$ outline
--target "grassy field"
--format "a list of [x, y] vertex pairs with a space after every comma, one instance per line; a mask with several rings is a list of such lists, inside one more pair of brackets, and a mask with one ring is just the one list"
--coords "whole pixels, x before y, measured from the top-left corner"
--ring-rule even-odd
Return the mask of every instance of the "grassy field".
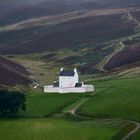
[[19, 116], [23, 118], [7, 119], [0, 119], [0, 139], [9, 140], [20, 140], [31, 140], [29, 139], [38, 140], [91, 140], [108, 140], [110, 139], [117, 134], [122, 124], [121, 120], [88, 120], [84, 120], [80, 121], [71, 119], [71, 116], [68, 120], [65, 116], [65, 118], [58, 117], [60, 118], [52, 118], [51, 115], [53, 115], [57, 113], [61, 113], [63, 109], [77, 101], [80, 100], [86, 96], [83, 94], [47, 94], [37, 93], [35, 94], [31, 94], [27, 95], [27, 102], [26, 100], [27, 110], [24, 112], [20, 111]]
[[[127, 134], [135, 128], [135, 125], [123, 120], [133, 120], [140, 121], [140, 112], [139, 101], [140, 95], [139, 93], [140, 89], [139, 85], [140, 81], [140, 78], [131, 79], [112, 79], [100, 80], [93, 82], [97, 90], [93, 96], [88, 96], [84, 94], [46, 94], [40, 93], [28, 94], [26, 103], [27, 110], [18, 112], [19, 118], [9, 119], [0, 119], [0, 139], [9, 140], [31, 140], [29, 139], [38, 140], [99, 140], [118, 140]], [[88, 97], [90, 99], [82, 105], [78, 110], [79, 115], [80, 113], [84, 117], [75, 118], [78, 116], [72, 117], [71, 115], [67, 115], [64, 111], [72, 108], [78, 104], [81, 100]], [[140, 133], [138, 132], [129, 140], [140, 140]], [[93, 117], [92, 119], [85, 116], [89, 115]]]
[[139, 82], [140, 84], [140, 79], [138, 78], [136, 79], [122, 79], [103, 81], [97, 82], [95, 83], [96, 89], [106, 88], [107, 89], [101, 92], [100, 92], [94, 96], [86, 103], [79, 109], [79, 113], [101, 118], [119, 118], [135, 120], [140, 121], [140, 107], [139, 103], [140, 95], [139, 93], [140, 89]]
[[33, 140], [107, 140], [111, 139], [112, 136], [116, 134], [117, 130], [116, 126], [111, 128], [107, 123], [108, 122], [94, 121], [87, 121], [77, 122], [60, 120], [50, 119], [19, 119], [13, 120], [15, 119], [11, 120], [0, 120], [0, 139], [7, 140]]
[[84, 96], [86, 95], [82, 94], [64, 94], [66, 95], [58, 94], [46, 94], [40, 93], [37, 93], [33, 94], [27, 95], [26, 107], [26, 111], [21, 111], [19, 114], [19, 116], [30, 117], [46, 117], [51, 115], [57, 113], [61, 112], [63, 108], [71, 104], [75, 101]]

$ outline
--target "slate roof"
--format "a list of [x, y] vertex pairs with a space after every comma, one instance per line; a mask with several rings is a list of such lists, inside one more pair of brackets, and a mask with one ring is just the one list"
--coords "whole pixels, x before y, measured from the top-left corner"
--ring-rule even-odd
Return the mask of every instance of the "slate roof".
[[60, 72], [60, 76], [74, 76], [75, 73], [74, 70], [64, 70]]

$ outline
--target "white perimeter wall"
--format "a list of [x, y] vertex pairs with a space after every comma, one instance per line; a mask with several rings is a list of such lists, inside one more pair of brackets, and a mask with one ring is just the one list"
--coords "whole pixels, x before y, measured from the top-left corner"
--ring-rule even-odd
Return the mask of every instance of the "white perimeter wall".
[[94, 86], [92, 85], [84, 85], [83, 87], [79, 87], [67, 88], [62, 88], [58, 87], [57, 89], [57, 87], [49, 86], [44, 86], [44, 92], [47, 93], [78, 93], [93, 92], [94, 90]]

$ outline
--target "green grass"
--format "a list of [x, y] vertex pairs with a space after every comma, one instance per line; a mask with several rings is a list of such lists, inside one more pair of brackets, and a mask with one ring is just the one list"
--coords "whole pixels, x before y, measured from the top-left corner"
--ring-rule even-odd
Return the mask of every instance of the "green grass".
[[140, 121], [140, 107], [139, 103], [140, 95], [140, 88], [139, 83], [140, 85], [140, 80], [139, 78], [137, 79], [120, 79], [104, 81], [96, 82], [95, 85], [96, 89], [106, 88], [107, 89], [96, 94], [86, 103], [79, 109], [79, 113], [82, 114], [88, 115], [101, 118], [119, 118], [135, 120]]
[[[129, 132], [136, 126], [128, 122], [123, 120], [124, 119], [135, 120], [140, 121], [140, 107], [139, 103], [140, 95], [139, 90], [140, 92], [139, 82], [140, 84], [140, 78], [131, 79], [109, 79], [97, 81], [93, 83], [95, 86], [96, 91], [94, 95], [89, 96], [89, 94], [44, 94], [42, 93], [28, 94], [26, 103], [27, 109], [26, 111], [20, 111], [18, 115], [22, 118], [10, 119], [0, 119], [0, 139], [9, 140], [45, 140], [114, 140], [118, 140], [124, 136]], [[67, 114], [63, 113], [80, 103], [78, 102], [88, 97], [89, 99], [86, 103], [82, 105], [78, 111], [78, 113], [83, 115], [83, 119], [74, 119]], [[139, 140], [140, 136], [139, 131], [129, 140]], [[93, 119], [85, 117], [89, 115], [93, 117]], [[62, 115], [54, 115], [60, 113]]]
[[86, 95], [82, 94], [46, 94], [42, 93], [44, 94], [39, 93], [37, 94], [38, 93], [34, 94], [27, 95], [26, 100], [27, 100], [26, 103], [26, 111], [21, 111], [19, 112], [19, 116], [26, 117], [44, 117], [49, 116], [53, 114], [61, 112], [65, 107], [71, 104], [80, 98]]
[[111, 128], [104, 123], [104, 125], [97, 121], [93, 121], [87, 122], [89, 121], [75, 122], [70, 121], [72, 122], [62, 120], [48, 119], [18, 119], [14, 120], [0, 120], [0, 139], [3, 140], [108, 140], [115, 135], [117, 131], [115, 127], [113, 128]]
[[61, 112], [62, 110], [75, 102], [79, 101], [79, 100], [84, 98], [85, 94], [43, 94], [39, 93], [37, 94], [33, 94], [27, 95], [27, 111], [25, 112], [21, 112], [18, 114], [24, 118], [6, 119], [0, 119], [0, 140], [2, 139], [7, 140], [31, 140], [29, 139], [36, 140], [108, 140], [115, 136], [118, 132], [122, 123], [120, 120], [81, 120], [83, 121], [76, 120], [72, 120], [72, 118], [67, 119], [67, 118], [49, 118], [45, 117], [53, 114]]

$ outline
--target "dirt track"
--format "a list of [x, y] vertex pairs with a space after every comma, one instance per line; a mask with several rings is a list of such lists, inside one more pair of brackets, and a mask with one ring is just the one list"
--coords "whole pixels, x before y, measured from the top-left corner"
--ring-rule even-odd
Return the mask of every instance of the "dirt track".
[[[82, 99], [76, 104], [74, 105], [76, 106], [74, 106], [68, 110], [63, 113], [69, 113], [75, 116], [81, 116], [75, 112], [78, 110], [79, 106], [80, 107], [90, 99], [90, 97], [86, 97]], [[136, 127], [125, 136], [120, 139], [121, 140], [127, 140], [133, 135], [140, 129], [140, 123], [139, 122], [131, 121], [132, 120], [128, 121], [130, 120], [127, 121], [136, 125]]]
[[[138, 41], [129, 41], [128, 37], [124, 38], [121, 42], [120, 40], [120, 45], [122, 49], [113, 55], [112, 56], [107, 62], [104, 66], [105, 71], [106, 70], [110, 70], [124, 66], [132, 64], [138, 61], [140, 61], [140, 54], [139, 56], [140, 48], [139, 49], [140, 42]], [[140, 22], [134, 17], [133, 16], [129, 11], [127, 14], [127, 18], [129, 21], [134, 23], [135, 25], [140, 26]], [[129, 44], [127, 43], [128, 41], [129, 43]]]
[[129, 122], [132, 123], [136, 125], [136, 127], [134, 129], [121, 139], [122, 140], [127, 140], [140, 129], [140, 123], [132, 121]]

